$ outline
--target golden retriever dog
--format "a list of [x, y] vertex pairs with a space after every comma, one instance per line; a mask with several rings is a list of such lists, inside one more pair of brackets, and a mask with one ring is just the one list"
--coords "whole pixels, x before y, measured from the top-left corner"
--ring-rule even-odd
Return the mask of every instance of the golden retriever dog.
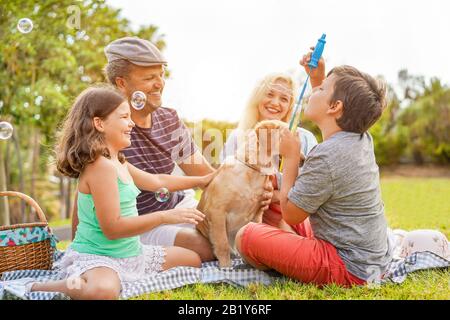
[[281, 128], [287, 128], [286, 123], [276, 120], [266, 120], [257, 124], [245, 138], [244, 143], [239, 146], [235, 157], [229, 157], [219, 169], [215, 177], [204, 190], [197, 209], [205, 214], [205, 219], [197, 225], [197, 230], [211, 242], [214, 254], [219, 261], [220, 267], [231, 267], [231, 252], [235, 253], [234, 242], [237, 231], [249, 222], [262, 222], [262, 211], [260, 205], [260, 200], [265, 190], [264, 186], [270, 182], [270, 176], [277, 172], [276, 164], [273, 160], [278, 154]]

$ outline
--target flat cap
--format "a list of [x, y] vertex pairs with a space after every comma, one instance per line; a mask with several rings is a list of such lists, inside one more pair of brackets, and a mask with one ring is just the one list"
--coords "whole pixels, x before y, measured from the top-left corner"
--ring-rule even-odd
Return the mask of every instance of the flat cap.
[[167, 62], [157, 47], [149, 41], [136, 37], [125, 37], [116, 40], [107, 45], [104, 50], [108, 63], [115, 60], [124, 59], [136, 65], [141, 66], [167, 65]]

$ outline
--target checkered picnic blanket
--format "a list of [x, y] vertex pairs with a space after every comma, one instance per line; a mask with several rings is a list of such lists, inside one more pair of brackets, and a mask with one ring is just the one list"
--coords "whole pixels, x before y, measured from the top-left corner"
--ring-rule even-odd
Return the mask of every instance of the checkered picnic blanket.
[[[176, 267], [160, 273], [156, 276], [150, 276], [134, 282], [124, 282], [121, 294], [121, 299], [126, 299], [144, 294], [149, 293], [172, 289], [195, 283], [217, 283], [222, 282], [237, 286], [246, 286], [251, 283], [259, 283], [268, 285], [276, 281], [286, 281], [286, 278], [274, 271], [266, 272], [257, 270], [246, 264], [240, 259], [233, 259], [231, 268], [218, 268], [218, 261], [203, 263], [202, 268], [182, 267]], [[393, 282], [396, 283], [402, 283], [406, 278], [409, 273], [419, 270], [438, 268], [448, 268], [450, 265], [450, 261], [430, 252], [417, 252], [404, 259], [398, 260], [394, 260], [389, 266], [388, 270], [385, 274], [381, 283]], [[5, 281], [28, 277], [34, 278], [38, 281], [61, 280], [60, 272], [55, 268], [54, 270], [24, 270], [8, 272], [3, 273], [1, 280]], [[70, 299], [62, 293], [36, 292], [32, 292], [27, 295], [30, 300], [53, 300]], [[8, 292], [4, 292], [4, 299], [18, 299], [17, 297]], [[55, 261], [59, 260], [65, 252], [57, 251], [55, 254]]]
[[[215, 283], [222, 282], [237, 286], [246, 286], [251, 283], [255, 283], [270, 284], [277, 275], [275, 272], [264, 272], [257, 270], [246, 264], [240, 259], [232, 259], [232, 268], [219, 268], [217, 261], [203, 263], [201, 268], [185, 267], [176, 267], [160, 273], [156, 276], [150, 276], [134, 282], [122, 282], [123, 287], [120, 298], [126, 299], [148, 293], [172, 289], [195, 283]], [[21, 278], [34, 278], [38, 281], [62, 280], [59, 270], [55, 268], [54, 270], [21, 270], [2, 273], [1, 281], [15, 280]], [[28, 294], [28, 299], [33, 300], [53, 300], [70, 299], [62, 293], [36, 292], [32, 292]], [[58, 261], [63, 256], [64, 252], [58, 250], [55, 254], [54, 261]], [[8, 292], [4, 292], [4, 299], [18, 299], [14, 296]]]

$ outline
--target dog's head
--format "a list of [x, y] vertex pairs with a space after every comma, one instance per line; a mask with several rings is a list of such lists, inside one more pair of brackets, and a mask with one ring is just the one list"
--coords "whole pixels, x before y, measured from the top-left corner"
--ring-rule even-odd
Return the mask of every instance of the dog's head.
[[254, 128], [248, 137], [249, 152], [248, 157], [246, 160], [260, 166], [270, 166], [274, 157], [279, 154], [279, 146], [281, 134], [281, 131], [288, 128], [287, 124], [278, 120], [265, 120], [256, 124]]

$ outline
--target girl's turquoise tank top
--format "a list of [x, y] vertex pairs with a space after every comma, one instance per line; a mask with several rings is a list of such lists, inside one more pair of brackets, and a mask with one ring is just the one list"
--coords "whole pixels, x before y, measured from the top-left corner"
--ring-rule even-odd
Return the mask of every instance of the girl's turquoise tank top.
[[[112, 240], [108, 239], [101, 230], [96, 214], [93, 198], [91, 194], [85, 194], [78, 191], [78, 216], [79, 222], [74, 240], [70, 247], [77, 252], [107, 256], [118, 258], [127, 258], [140, 255], [142, 251], [140, 240], [138, 236], [124, 238]], [[125, 183], [118, 178], [118, 182], [120, 201], [120, 213], [122, 217], [129, 217], [138, 216], [136, 204], [136, 198], [140, 191], [133, 182]]]

